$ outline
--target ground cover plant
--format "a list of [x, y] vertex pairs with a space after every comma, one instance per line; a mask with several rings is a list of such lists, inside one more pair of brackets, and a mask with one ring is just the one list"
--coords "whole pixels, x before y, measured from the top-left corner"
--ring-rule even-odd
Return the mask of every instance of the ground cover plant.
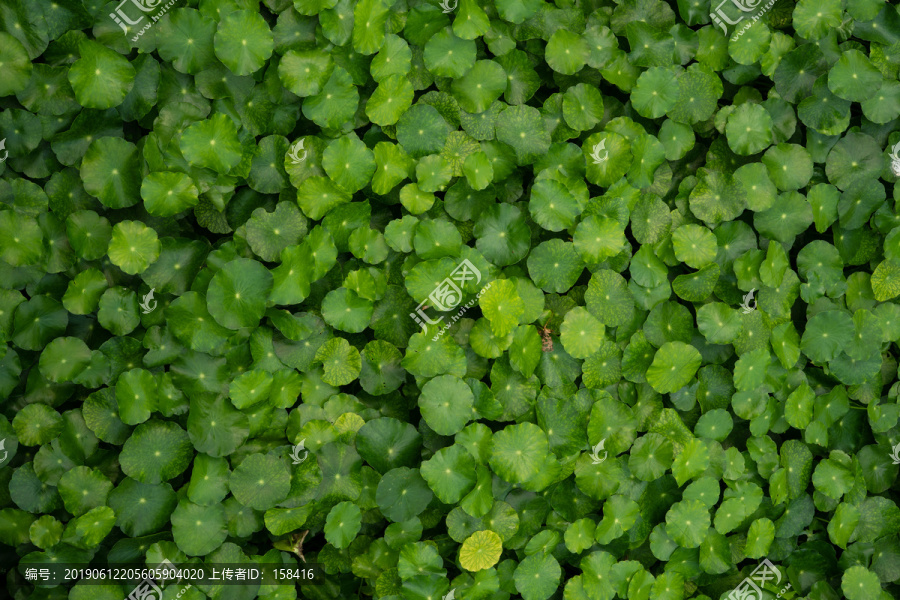
[[[165, 586], [164, 600], [307, 598], [601, 600], [758, 598], [884, 600], [900, 597], [900, 444], [897, 342], [900, 338], [900, 10], [880, 0], [735, 0], [727, 5], [703, 0], [170, 0], [3, 0], [0, 7], [0, 555], [3, 596], [25, 599], [123, 600], [137, 582], [49, 585], [26, 578], [26, 564], [255, 563], [320, 566], [318, 585]], [[764, 559], [771, 577], [752, 577]]]

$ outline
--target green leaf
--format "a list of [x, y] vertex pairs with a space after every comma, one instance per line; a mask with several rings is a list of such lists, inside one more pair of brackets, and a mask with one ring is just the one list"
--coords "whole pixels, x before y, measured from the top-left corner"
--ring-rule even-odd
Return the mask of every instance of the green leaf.
[[542, 179], [533, 185], [529, 207], [533, 220], [546, 230], [557, 232], [574, 226], [575, 220], [581, 211], [577, 201], [562, 183], [551, 179]]
[[356, 5], [354, 12], [353, 47], [363, 55], [371, 55], [380, 49], [384, 42], [385, 37], [384, 30], [386, 21], [389, 15], [389, 6], [381, 0], [366, 0]]
[[371, 318], [373, 311], [373, 304], [369, 301], [358, 296], [354, 291], [347, 289], [338, 289], [331, 292], [327, 295], [322, 304], [322, 316], [328, 324], [342, 331], [357, 333], [365, 329]]
[[806, 185], [812, 176], [813, 168], [812, 160], [807, 150], [800, 146], [793, 144], [782, 143], [767, 150], [762, 159], [767, 168], [770, 177], [779, 190], [786, 191], [798, 190]]
[[217, 21], [203, 15], [198, 11], [188, 8], [179, 8], [168, 12], [168, 19], [163, 19], [160, 25], [161, 30], [157, 38], [158, 50], [161, 58], [174, 64], [177, 70], [183, 73], [196, 74], [214, 65], [213, 37], [216, 29]]
[[838, 500], [849, 491], [853, 483], [853, 475], [850, 469], [850, 459], [840, 451], [833, 451], [830, 458], [819, 462], [814, 471], [812, 477], [813, 484], [818, 491], [830, 498]]
[[629, 470], [640, 480], [651, 482], [662, 477], [671, 466], [673, 458], [673, 448], [671, 442], [661, 435], [654, 433], [650, 433], [639, 438], [635, 443], [629, 456], [628, 463]]
[[108, 208], [124, 208], [136, 204], [140, 195], [140, 166], [139, 157], [135, 145], [120, 138], [104, 137], [93, 141], [86, 151], [81, 164], [80, 175], [86, 192], [97, 198]]
[[432, 493], [418, 471], [404, 467], [400, 467], [388, 471], [377, 485], [376, 500], [379, 508], [386, 517], [395, 522], [404, 522], [420, 514], [427, 506], [433, 497]]
[[266, 22], [259, 13], [249, 10], [235, 10], [223, 16], [218, 24], [214, 39], [215, 56], [236, 75], [248, 75], [260, 69], [272, 54], [274, 46], [274, 37]]
[[137, 274], [146, 270], [159, 256], [161, 246], [156, 231], [139, 221], [122, 221], [113, 227], [112, 234], [108, 250], [111, 262], [129, 274]]
[[244, 459], [232, 472], [229, 479], [229, 487], [235, 498], [243, 505], [258, 510], [265, 510], [273, 507], [287, 498], [291, 487], [290, 483], [291, 475], [289, 470], [282, 460], [271, 455], [252, 454]]
[[631, 152], [631, 141], [615, 132], [593, 134], [586, 139], [582, 148], [585, 156], [586, 168], [586, 178], [593, 184], [605, 187], [611, 186], [627, 173], [635, 157]]
[[328, 81], [334, 69], [334, 63], [331, 55], [318, 49], [302, 50], [292, 49], [285, 53], [278, 66], [278, 75], [283, 85], [290, 91], [296, 95], [302, 97], [312, 96], [319, 93]]
[[763, 518], [752, 523], [747, 534], [747, 544], [745, 547], [745, 553], [748, 557], [757, 558], [761, 558], [767, 553], [771, 543], [774, 540], [775, 530], [774, 526], [769, 519]]
[[63, 474], [59, 481], [58, 488], [66, 510], [75, 516], [81, 516], [93, 509], [105, 505], [108, 494], [112, 488], [112, 484], [103, 474], [88, 467], [79, 466]]
[[5, 32], [0, 32], [0, 61], [6, 66], [4, 80], [0, 85], [0, 96], [8, 96], [22, 91], [26, 86], [33, 69], [26, 48], [13, 36]]
[[500, 538], [494, 531], [487, 530], [475, 532], [464, 541], [459, 552], [460, 563], [465, 570], [475, 572], [490, 568], [498, 562], [502, 552], [502, 543]]
[[660, 66], [654, 66], [641, 73], [631, 93], [631, 99], [636, 111], [642, 116], [649, 118], [660, 118], [673, 109], [677, 99], [677, 75], [671, 69]]
[[126, 475], [143, 483], [157, 484], [171, 479], [181, 474], [189, 466], [192, 455], [191, 442], [186, 432], [175, 423], [156, 420], [150, 420], [138, 426], [125, 442], [119, 459], [123, 471]]
[[701, 365], [701, 354], [694, 347], [684, 343], [675, 341], [666, 343], [660, 347], [647, 371], [647, 379], [651, 386], [659, 393], [671, 393], [679, 390], [690, 382]]
[[65, 538], [66, 543], [85, 549], [95, 547], [109, 534], [116, 522], [116, 516], [113, 510], [106, 506], [99, 506], [71, 521], [68, 526]]
[[222, 505], [200, 506], [182, 498], [171, 515], [172, 531], [175, 543], [180, 551], [189, 556], [205, 556], [220, 547], [227, 537], [228, 533], [225, 526], [225, 512]]
[[249, 259], [240, 258], [228, 262], [215, 274], [210, 282], [207, 294], [207, 305], [210, 315], [221, 325], [229, 329], [239, 329], [243, 327], [256, 327], [264, 314], [268, 297], [273, 285], [273, 275], [259, 262]]
[[587, 358], [599, 349], [603, 339], [605, 328], [592, 314], [582, 307], [577, 307], [567, 313], [560, 329], [560, 338], [567, 352], [575, 358]]
[[48, 406], [41, 404], [31, 404], [16, 413], [12, 423], [18, 443], [29, 446], [37, 446], [51, 441], [59, 435], [63, 427], [63, 420], [57, 412]]
[[176, 506], [178, 501], [174, 492], [168, 484], [155, 485], [142, 483], [130, 478], [125, 478], [109, 495], [109, 505], [116, 513], [116, 524], [124, 531], [133, 536], [140, 536], [157, 531], [168, 523], [170, 515]]
[[525, 600], [545, 600], [551, 596], [559, 584], [562, 573], [562, 570], [557, 560], [550, 554], [538, 553], [525, 558], [518, 566], [515, 571], [514, 578], [516, 589]]
[[87, 108], [98, 109], [106, 109], [119, 106], [132, 88], [136, 74], [135, 68], [122, 55], [94, 41], [85, 39], [78, 44], [79, 59], [68, 68], [68, 78], [79, 104]]
[[182, 173], [170, 172], [155, 172], [148, 175], [141, 184], [141, 196], [148, 212], [156, 216], [172, 216], [196, 205], [199, 201], [199, 192], [192, 179]]
[[808, 321], [802, 336], [800, 345], [802, 352], [812, 360], [818, 362], [827, 362], [836, 358], [841, 350], [850, 344], [854, 333], [854, 327], [851, 316], [841, 311], [825, 311], [814, 316]]
[[498, 476], [511, 483], [523, 483], [538, 475], [549, 452], [547, 436], [540, 428], [530, 423], [523, 423], [518, 425], [511, 425], [494, 434], [493, 441], [494, 445], [490, 458], [490, 466]]
[[700, 269], [715, 260], [718, 248], [715, 236], [707, 228], [696, 225], [684, 225], [672, 232], [672, 242], [676, 257], [689, 266], [696, 269]]
[[701, 306], [697, 312], [697, 320], [698, 328], [708, 342], [717, 344], [732, 343], [740, 333], [743, 325], [739, 312], [722, 303], [714, 302]]
[[427, 424], [436, 432], [442, 435], [452, 435], [460, 431], [473, 416], [472, 408], [474, 403], [474, 396], [470, 388], [460, 379], [452, 375], [441, 375], [425, 384], [419, 397], [418, 403]]
[[345, 548], [356, 538], [361, 526], [361, 512], [358, 506], [351, 502], [341, 502], [333, 507], [326, 518], [325, 529], [325, 536], [329, 543], [338, 548]]
[[217, 113], [209, 119], [192, 124], [185, 130], [180, 139], [180, 150], [186, 160], [192, 165], [202, 168], [208, 168], [222, 174], [227, 173], [241, 161], [242, 149], [234, 122], [223, 114]]
[[851, 567], [844, 571], [841, 582], [841, 587], [846, 597], [850, 600], [862, 600], [865, 598], [874, 598], [879, 596], [882, 592], [881, 583], [877, 575], [864, 567], [856, 565]]
[[91, 359], [91, 350], [81, 339], [69, 337], [61, 337], [55, 339], [46, 346], [42, 352], [39, 361], [39, 367], [42, 375], [52, 382], [63, 382], [73, 380], [85, 369], [89, 366]]
[[700, 546], [706, 536], [710, 523], [708, 508], [700, 502], [695, 500], [687, 500], [676, 503], [666, 514], [666, 533], [683, 548], [695, 548]]
[[696, 62], [677, 77], [677, 97], [674, 108], [667, 113], [671, 119], [680, 123], [693, 124], [708, 119], [714, 112], [718, 98], [722, 96], [723, 88], [721, 81], [717, 75], [708, 68]]
[[881, 262], [876, 268], [872, 275], [871, 282], [872, 289], [876, 300], [883, 302], [894, 298], [900, 294], [900, 262], [891, 259]]
[[623, 228], [617, 221], [596, 215], [589, 215], [580, 221], [577, 226], [573, 237], [575, 246], [585, 263], [599, 263], [611, 257], [618, 255], [625, 247], [626, 241]]
[[361, 369], [361, 360], [359, 352], [343, 338], [332, 338], [319, 347], [315, 356], [315, 360], [322, 363], [324, 372], [322, 378], [324, 382], [334, 386], [348, 385], [359, 376]]
[[805, 429], [809, 424], [812, 418], [813, 402], [815, 398], [814, 392], [808, 385], [804, 383], [788, 396], [785, 406], [785, 419], [791, 426], [797, 429]]
[[592, 273], [585, 296], [586, 308], [605, 325], [611, 327], [617, 327], [629, 321], [634, 311], [634, 300], [627, 288], [624, 278], [620, 275], [608, 269], [602, 269]]
[[123, 423], [130, 425], [136, 425], [147, 421], [158, 408], [158, 386], [156, 378], [148, 371], [141, 369], [133, 369], [122, 374], [119, 378], [116, 385], [116, 398], [119, 408], [119, 417]]
[[456, 504], [475, 487], [476, 479], [475, 462], [470, 453], [460, 445], [454, 445], [440, 450], [430, 459], [422, 463], [421, 474], [438, 499], [447, 504]]
[[680, 486], [688, 480], [697, 476], [703, 473], [709, 465], [709, 455], [706, 443], [698, 439], [691, 439], [684, 447], [684, 448], [675, 458], [672, 469], [673, 474]]
[[[532, 250], [528, 257], [527, 264], [529, 273], [534, 283], [547, 292], [563, 293], [568, 291], [576, 282], [584, 270], [584, 262], [577, 252], [577, 245], [557, 239], [552, 239], [542, 243]], [[502, 240], [506, 240], [506, 232], [500, 232], [497, 236]], [[487, 248], [490, 243], [489, 238], [485, 244]]]
[[861, 102], [867, 99], [881, 87], [882, 78], [881, 74], [870, 62], [867, 56], [858, 50], [852, 49], [842, 53], [841, 57], [828, 73], [828, 87], [835, 95], [846, 100], [857, 102]]
[[504, 266], [516, 263], [529, 253], [530, 234], [522, 211], [516, 207], [508, 204], [494, 204], [478, 216], [473, 233], [476, 238], [476, 248], [483, 254], [485, 258], [498, 266]]
[[380, 81], [379, 85], [370, 97], [366, 105], [366, 114], [372, 122], [382, 126], [392, 125], [396, 123], [412, 103], [414, 91], [412, 86], [403, 74], [393, 74]]
[[369, 393], [377, 396], [391, 393], [404, 383], [406, 376], [405, 372], [400, 365], [402, 355], [396, 347], [387, 342], [379, 340], [370, 341], [361, 353], [361, 365], [360, 382], [363, 388]]
[[532, 162], [547, 152], [550, 146], [550, 135], [545, 129], [538, 110], [527, 106], [515, 106], [506, 109], [498, 116], [496, 124], [496, 135], [498, 140], [507, 144], [515, 150], [517, 163], [526, 164]]
[[758, 104], [746, 103], [741, 105], [728, 116], [726, 131], [730, 148], [739, 155], [747, 156], [763, 151], [773, 142], [773, 120], [765, 108]]
[[375, 169], [374, 154], [353, 134], [348, 136], [344, 136], [328, 145], [322, 156], [322, 165], [331, 180], [348, 193], [353, 193], [363, 188], [369, 181]]
[[557, 29], [548, 41], [545, 51], [545, 58], [550, 68], [559, 73], [566, 75], [573, 75], [582, 69], [587, 61], [589, 50], [587, 42], [580, 36], [565, 29]]

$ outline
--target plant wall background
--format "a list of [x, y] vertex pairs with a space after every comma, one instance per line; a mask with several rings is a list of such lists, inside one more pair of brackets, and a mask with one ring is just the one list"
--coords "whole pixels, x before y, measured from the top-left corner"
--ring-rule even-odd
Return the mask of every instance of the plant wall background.
[[900, 596], [897, 342], [900, 337], [900, 157], [900, 11], [881, 0], [744, 0], [716, 6], [705, 0], [444, 0], [134, 0], [4, 0], [0, 7], [0, 449], [0, 550], [7, 593], [14, 598], [123, 599], [132, 589], [122, 583], [44, 587], [26, 579], [20, 562], [260, 562], [298, 564], [298, 539], [306, 560], [323, 566], [318, 586], [193, 586], [181, 598], [573, 599], [725, 599], [765, 557], [780, 570], [764, 598], [887, 600]]

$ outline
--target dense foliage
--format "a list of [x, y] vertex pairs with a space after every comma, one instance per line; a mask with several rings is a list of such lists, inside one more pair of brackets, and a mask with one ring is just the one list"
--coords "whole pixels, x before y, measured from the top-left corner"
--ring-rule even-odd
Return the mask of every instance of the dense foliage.
[[[46, 587], [25, 580], [20, 562], [220, 562], [317, 563], [326, 579], [316, 586], [193, 586], [181, 600], [264, 598], [667, 600], [725, 598], [765, 558], [779, 568], [781, 582], [769, 581], [765, 598], [880, 600], [900, 597], [898, 344], [900, 337], [900, 161], [892, 147], [900, 141], [900, 9], [880, 0], [737, 0], [716, 6], [716, 0], [421, 0], [1, 0], [0, 22], [0, 365], [0, 564], [7, 565], [4, 587], [13, 598], [123, 599], [132, 589], [123, 583]], [[721, 7], [734, 22], [714, 23], [709, 15]], [[462, 295], [440, 294], [451, 281]]]

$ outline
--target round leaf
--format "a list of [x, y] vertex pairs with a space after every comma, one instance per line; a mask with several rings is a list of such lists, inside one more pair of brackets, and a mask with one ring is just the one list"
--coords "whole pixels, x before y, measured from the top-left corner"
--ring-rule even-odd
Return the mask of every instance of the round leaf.
[[460, 549], [459, 559], [462, 567], [468, 571], [475, 572], [491, 568], [498, 562], [502, 551], [502, 543], [499, 535], [490, 530], [476, 531], [464, 541]]

